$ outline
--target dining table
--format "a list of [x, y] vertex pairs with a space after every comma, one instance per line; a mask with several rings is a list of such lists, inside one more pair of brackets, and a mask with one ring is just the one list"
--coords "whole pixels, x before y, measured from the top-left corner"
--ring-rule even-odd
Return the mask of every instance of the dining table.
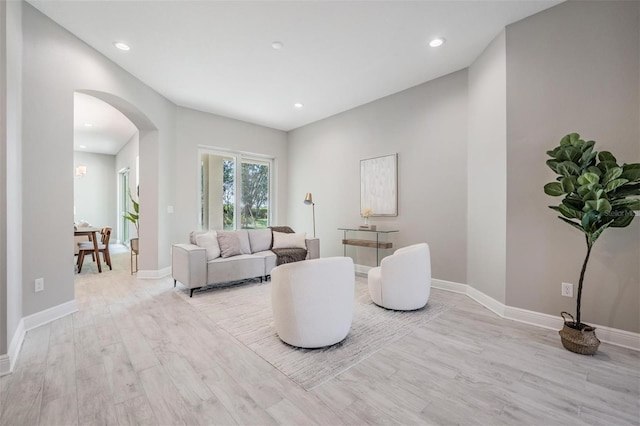
[[102, 272], [101, 263], [99, 253], [98, 240], [97, 233], [101, 232], [101, 228], [92, 227], [88, 226], [89, 227], [74, 227], [74, 236], [88, 236], [93, 243], [94, 251], [98, 269], [100, 273]]

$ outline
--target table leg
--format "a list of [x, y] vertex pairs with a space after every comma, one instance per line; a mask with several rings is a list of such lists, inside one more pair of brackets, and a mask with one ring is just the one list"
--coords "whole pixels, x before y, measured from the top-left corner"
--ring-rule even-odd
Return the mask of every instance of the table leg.
[[96, 258], [96, 260], [99, 272], [101, 273], [102, 272], [98, 246], [97, 240], [97, 236], [95, 232], [93, 234], [93, 240], [94, 250]]

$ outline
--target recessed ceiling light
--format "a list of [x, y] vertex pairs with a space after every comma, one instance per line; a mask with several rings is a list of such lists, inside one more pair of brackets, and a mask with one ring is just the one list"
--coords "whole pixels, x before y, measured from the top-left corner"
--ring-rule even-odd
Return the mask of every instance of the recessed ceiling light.
[[282, 49], [283, 47], [283, 43], [279, 41], [274, 41], [271, 46], [272, 46], [273, 49], [278, 50]]
[[429, 45], [432, 47], [438, 47], [444, 44], [445, 40], [444, 38], [435, 38], [429, 42]]
[[84, 123], [84, 126], [87, 127], [91, 127], [94, 125], [91, 123]]
[[114, 42], [114, 46], [119, 49], [124, 51], [128, 51], [130, 50], [130, 46], [123, 42]]
[[294, 104], [294, 107], [299, 109], [303, 107], [303, 104], [298, 102]]
[[79, 148], [84, 149], [86, 148], [86, 145], [79, 145]]

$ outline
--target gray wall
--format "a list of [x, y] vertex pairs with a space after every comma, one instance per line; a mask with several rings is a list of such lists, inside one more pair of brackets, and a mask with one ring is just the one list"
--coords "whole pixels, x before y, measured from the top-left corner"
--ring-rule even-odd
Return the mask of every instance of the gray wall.
[[[141, 197], [141, 212], [144, 217], [141, 233], [147, 228], [147, 239], [141, 242], [140, 269], [154, 270], [169, 265], [170, 225], [165, 206], [172, 195], [173, 168], [168, 163], [172, 156], [175, 133], [173, 119], [174, 105], [92, 49], [23, 1], [23, 29], [22, 156], [29, 159], [29, 168], [22, 171], [23, 222], [22, 227], [23, 248], [22, 303], [23, 317], [74, 299], [71, 221], [73, 217], [73, 104], [75, 90], [99, 96], [108, 93], [100, 98], [116, 106], [145, 134], [144, 151], [141, 155], [141, 185], [145, 190]], [[45, 288], [43, 292], [33, 293], [33, 281], [39, 277], [45, 277]], [[68, 253], [59, 249], [60, 245], [70, 248]]]
[[433, 277], [458, 282], [466, 282], [467, 160], [467, 76], [466, 69], [292, 131], [289, 135], [289, 222], [296, 231], [312, 232], [312, 209], [303, 203], [305, 193], [312, 192], [315, 201], [317, 234], [320, 239], [322, 257], [342, 255], [342, 233], [336, 228], [361, 224], [360, 211], [360, 160], [398, 152], [399, 205], [397, 217], [372, 217], [369, 223], [390, 227], [396, 227], [401, 231], [395, 238], [396, 248], [419, 242], [428, 242], [431, 249]]
[[241, 152], [258, 154], [275, 158], [276, 204], [272, 205], [275, 223], [287, 224], [287, 137], [285, 132], [222, 117], [186, 108], [177, 107], [176, 131], [177, 147], [175, 154], [176, 168], [181, 171], [176, 176], [175, 186], [180, 189], [176, 192], [175, 225], [173, 231], [173, 242], [187, 242], [189, 233], [199, 227], [199, 162], [198, 147], [219, 148]]
[[5, 165], [6, 177], [6, 207], [6, 242], [8, 249], [6, 253], [6, 327], [8, 344], [13, 337], [23, 313], [22, 304], [22, 231], [22, 180], [18, 178], [22, 171], [21, 132], [22, 108], [21, 94], [22, 90], [22, 8], [19, 2], [5, 2], [6, 10], [6, 27], [0, 30], [0, 34], [6, 35], [6, 97], [6, 161]]
[[[560, 221], [547, 206], [560, 200], [543, 194], [543, 185], [556, 177], [545, 165], [545, 151], [554, 147], [565, 134], [576, 131], [585, 138], [597, 141], [596, 149], [612, 151], [623, 163], [640, 162], [639, 105], [639, 34], [638, 21], [640, 2], [577, 2], [569, 1], [507, 27], [507, 156], [508, 160], [507, 245], [507, 286], [506, 301], [508, 305], [555, 315], [564, 309], [574, 313], [576, 300], [559, 296], [561, 281], [577, 283], [586, 248], [583, 235]], [[582, 308], [584, 321], [636, 332], [640, 331], [639, 303], [640, 297], [640, 221], [637, 217], [629, 228], [607, 230], [596, 244], [587, 270]]]
[[503, 31], [485, 50], [469, 69], [469, 126], [468, 149], [468, 212], [467, 283], [477, 289], [505, 304], [506, 278], [506, 204], [507, 193], [506, 76], [506, 52], [505, 35]]
[[74, 151], [74, 173], [77, 166], [82, 165], [87, 167], [87, 172], [85, 176], [74, 176], [74, 203], [75, 211], [74, 222], [85, 220], [94, 226], [101, 227], [109, 226], [115, 230], [117, 225], [117, 186], [116, 159], [114, 155], [100, 154]]

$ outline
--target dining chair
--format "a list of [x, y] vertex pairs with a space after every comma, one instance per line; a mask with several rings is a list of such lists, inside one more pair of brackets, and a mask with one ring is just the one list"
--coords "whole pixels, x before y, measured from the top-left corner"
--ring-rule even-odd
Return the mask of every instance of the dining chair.
[[[112, 267], [109, 249], [109, 243], [112, 227], [106, 227], [101, 229], [101, 235], [100, 242], [98, 245], [98, 252], [103, 254], [103, 258], [105, 262], [109, 267], [112, 271]], [[79, 251], [78, 256], [78, 273], [82, 272], [81, 271], [85, 255], [94, 254], [94, 249], [93, 242], [82, 242], [78, 244]]]

